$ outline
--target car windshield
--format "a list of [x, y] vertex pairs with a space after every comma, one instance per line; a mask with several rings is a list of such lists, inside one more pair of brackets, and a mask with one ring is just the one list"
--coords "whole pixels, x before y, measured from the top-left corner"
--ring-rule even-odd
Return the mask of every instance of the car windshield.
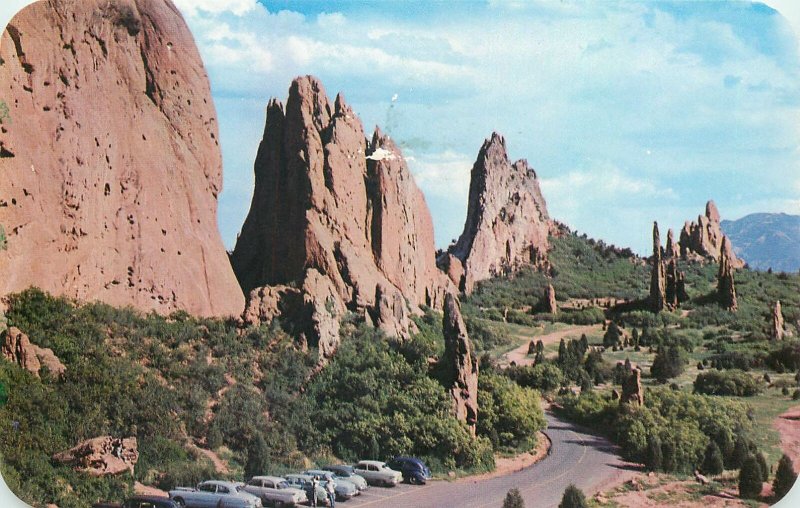
[[291, 488], [287, 481], [282, 481], [277, 484], [276, 488], [281, 489]]

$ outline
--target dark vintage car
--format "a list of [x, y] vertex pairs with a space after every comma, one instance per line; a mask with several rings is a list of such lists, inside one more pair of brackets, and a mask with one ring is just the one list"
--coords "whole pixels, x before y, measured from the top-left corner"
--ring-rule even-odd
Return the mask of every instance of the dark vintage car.
[[134, 496], [128, 499], [123, 504], [115, 503], [96, 503], [92, 505], [92, 508], [179, 508], [177, 504], [167, 497], [151, 496], [142, 496]]
[[432, 478], [431, 471], [422, 460], [414, 457], [395, 457], [387, 463], [390, 468], [401, 472], [405, 482], [421, 485], [425, 484], [428, 480]]

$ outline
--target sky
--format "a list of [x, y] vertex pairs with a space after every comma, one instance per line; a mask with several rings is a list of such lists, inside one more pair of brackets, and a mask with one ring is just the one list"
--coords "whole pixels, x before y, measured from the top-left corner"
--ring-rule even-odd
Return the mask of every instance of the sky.
[[[466, 212], [470, 170], [484, 139], [496, 131], [505, 136], [511, 159], [526, 158], [538, 173], [551, 216], [586, 234], [645, 254], [650, 249], [652, 220], [676, 229], [703, 211], [706, 200], [715, 199], [723, 218], [735, 219], [754, 212], [800, 213], [800, 65], [797, 39], [786, 17], [762, 3], [713, 1], [649, 2], [506, 1], [416, 2], [220, 0], [174, 0], [193, 32], [208, 71], [219, 120], [224, 166], [224, 190], [220, 197], [219, 224], [226, 246], [231, 249], [249, 208], [253, 187], [253, 161], [263, 131], [265, 106], [272, 96], [285, 101], [292, 78], [306, 74], [319, 76], [331, 98], [340, 90], [361, 118], [368, 135], [377, 124], [399, 144], [432, 212], [437, 246], [444, 247], [461, 233]], [[773, 0], [783, 9], [792, 2]]]

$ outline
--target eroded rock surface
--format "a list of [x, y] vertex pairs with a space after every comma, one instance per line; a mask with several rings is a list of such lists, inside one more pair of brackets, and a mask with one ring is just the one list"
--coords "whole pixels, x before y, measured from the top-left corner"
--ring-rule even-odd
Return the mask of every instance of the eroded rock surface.
[[476, 282], [495, 276], [508, 274], [527, 264], [542, 268], [547, 267], [548, 236], [552, 225], [535, 170], [524, 160], [511, 163], [508, 157], [504, 138], [495, 132], [484, 143], [472, 168], [466, 221], [463, 231], [456, 243], [439, 257], [439, 265], [462, 292], [470, 295]]
[[620, 398], [620, 405], [629, 404], [633, 404], [644, 405], [644, 391], [641, 382], [641, 371], [637, 368], [632, 370], [632, 371], [622, 385], [622, 392]]
[[461, 314], [459, 301], [451, 292], [445, 296], [443, 323], [443, 332], [445, 343], [445, 350], [441, 361], [443, 368], [445, 382], [453, 401], [454, 413], [458, 419], [467, 423], [473, 435], [475, 435], [478, 413], [478, 363], [473, 353], [471, 341], [468, 336], [467, 329]]
[[92, 476], [104, 476], [115, 475], [129, 471], [133, 473], [134, 467], [139, 457], [136, 437], [124, 438], [114, 438], [110, 436], [101, 436], [84, 441], [72, 448], [54, 455], [53, 460], [60, 463], [71, 465], [75, 470], [83, 472]]
[[20, 366], [38, 377], [43, 366], [54, 376], [61, 376], [67, 369], [56, 356], [51, 349], [40, 347], [30, 342], [29, 337], [17, 328], [13, 326], [2, 332], [0, 344], [0, 351], [5, 359]]
[[[704, 260], [718, 262], [722, 253], [722, 247], [724, 236], [720, 223], [720, 215], [714, 201], [707, 201], [704, 215], [699, 215], [696, 222], [686, 222], [681, 230], [679, 244], [679, 249], [681, 257], [686, 260]], [[731, 250], [730, 261], [733, 267], [740, 268], [744, 266], [744, 262], [737, 259]]]
[[[449, 280], [436, 268], [432, 220], [423, 195], [417, 187], [398, 147], [377, 129], [367, 141], [360, 121], [340, 94], [331, 104], [320, 81], [310, 75], [293, 80], [285, 108], [276, 98], [269, 102], [264, 134], [255, 164], [255, 188], [250, 210], [230, 260], [243, 290], [250, 296], [245, 317], [246, 321], [269, 320], [279, 309], [315, 323], [306, 332], [310, 344], [319, 343], [323, 357], [332, 353], [338, 341], [338, 319], [348, 310], [365, 317], [390, 335], [405, 337], [414, 331], [410, 317], [422, 304], [441, 309]], [[303, 309], [296, 307], [298, 294], [303, 303]]]
[[738, 305], [734, 277], [734, 269], [732, 263], [732, 255], [730, 243], [728, 242], [727, 237], [723, 237], [722, 241], [717, 282], [717, 297], [720, 304], [726, 309], [732, 311], [737, 311]]
[[662, 254], [658, 224], [654, 221], [653, 234], [653, 254], [651, 260], [651, 277], [649, 302], [651, 310], [658, 313], [667, 307], [666, 292], [666, 277], [664, 264]]
[[774, 340], [783, 340], [785, 333], [785, 325], [781, 307], [781, 302], [777, 300], [771, 310], [771, 320], [770, 337]]
[[166, 313], [181, 309], [197, 315], [238, 315], [244, 307], [244, 298], [231, 269], [216, 223], [217, 197], [223, 185], [216, 115], [205, 71], [190, 31], [170, 0], [53, 0], [30, 5], [13, 19], [2, 36], [0, 47], [0, 96], [9, 109], [0, 126], [0, 223], [7, 234], [7, 248], [0, 251], [0, 295], [36, 286], [55, 294]]

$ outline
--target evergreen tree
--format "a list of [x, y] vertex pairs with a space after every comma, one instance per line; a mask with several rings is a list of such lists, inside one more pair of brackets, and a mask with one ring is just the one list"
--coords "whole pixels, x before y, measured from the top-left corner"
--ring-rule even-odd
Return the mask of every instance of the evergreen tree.
[[582, 334], [580, 338], [579, 344], [580, 348], [581, 356], [582, 356], [587, 352], [589, 347], [588, 340], [586, 334]]
[[661, 469], [663, 460], [661, 441], [657, 435], [648, 435], [646, 463], [645, 464], [650, 471], [657, 471]]
[[271, 469], [270, 452], [266, 441], [262, 434], [258, 432], [248, 445], [247, 454], [247, 458], [244, 470], [245, 476], [249, 478], [255, 476], [265, 474]]
[[739, 494], [742, 499], [757, 499], [761, 493], [762, 487], [762, 470], [755, 455], [750, 454], [743, 461], [739, 476]]
[[756, 454], [756, 458], [762, 473], [761, 478], [763, 482], [767, 482], [769, 478], [769, 467], [767, 463], [766, 459], [763, 453], [759, 452]]
[[513, 488], [508, 491], [503, 503], [502, 508], [524, 508], [525, 504], [523, 499], [518, 489], [517, 488]]
[[677, 465], [675, 462], [675, 443], [670, 439], [666, 439], [668, 440], [663, 441], [661, 446], [662, 454], [662, 470], [665, 472], [671, 472], [675, 470]]
[[793, 464], [791, 458], [784, 454], [778, 464], [773, 483], [773, 490], [776, 501], [784, 497], [791, 489], [797, 479], [797, 475], [794, 470]]
[[588, 504], [583, 492], [573, 484], [570, 484], [565, 490], [560, 505], [559, 503], [559, 508], [588, 508]]
[[728, 469], [738, 469], [742, 467], [744, 461], [750, 453], [750, 448], [747, 439], [740, 435], [738, 435], [728, 464]]
[[679, 376], [683, 372], [686, 362], [685, 355], [679, 347], [671, 346], [667, 348], [659, 348], [651, 367], [651, 374], [657, 379], [662, 382], [666, 382], [666, 380]]
[[541, 339], [536, 343], [534, 363], [537, 365], [541, 363], [544, 359], [544, 345]]
[[603, 337], [603, 345], [606, 347], [610, 347], [617, 346], [620, 344], [622, 336], [622, 332], [616, 323], [612, 321], [609, 325]]
[[721, 474], [724, 469], [723, 456], [721, 451], [716, 442], [712, 440], [706, 448], [703, 463], [702, 461], [701, 469], [704, 474], [715, 476]]

